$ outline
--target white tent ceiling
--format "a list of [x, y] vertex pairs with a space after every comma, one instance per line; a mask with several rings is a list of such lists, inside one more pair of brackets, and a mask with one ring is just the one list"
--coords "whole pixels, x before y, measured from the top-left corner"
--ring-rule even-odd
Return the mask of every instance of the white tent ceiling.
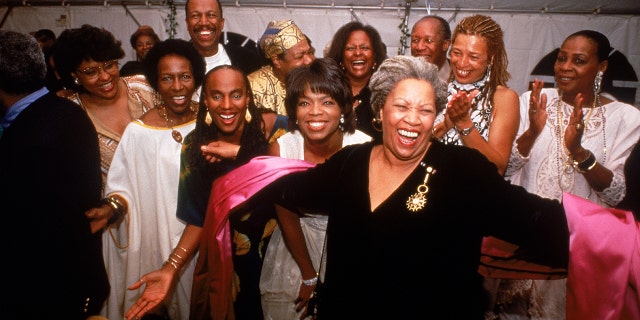
[[[598, 13], [611, 14], [630, 14], [635, 15], [640, 14], [640, 0], [634, 0], [504, 0], [398, 0], [253, 0], [221, 0], [222, 6], [253, 7], [283, 7], [294, 8], [298, 7], [311, 8], [352, 8], [361, 10], [366, 9], [395, 9], [405, 6], [408, 1], [414, 9], [421, 10], [432, 9], [442, 11], [471, 11], [476, 12], [480, 11], [532, 13], [539, 12], [570, 14]], [[108, 0], [0, 0], [0, 6], [27, 5], [122, 5], [166, 5], [171, 0], [130, 0], [124, 1]], [[176, 5], [184, 4], [187, 0], [173, 0]]]

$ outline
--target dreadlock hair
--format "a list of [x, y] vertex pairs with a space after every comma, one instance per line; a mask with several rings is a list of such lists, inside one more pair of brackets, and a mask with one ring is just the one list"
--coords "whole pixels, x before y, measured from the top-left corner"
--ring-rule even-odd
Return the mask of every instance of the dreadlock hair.
[[[220, 65], [210, 70], [205, 76], [200, 95], [201, 97], [197, 113], [195, 129], [190, 133], [191, 137], [191, 142], [186, 146], [187, 160], [189, 166], [199, 170], [208, 177], [212, 179], [226, 173], [229, 165], [238, 166], [247, 162], [252, 158], [259, 155], [266, 155], [268, 151], [268, 142], [266, 135], [265, 123], [262, 117], [262, 112], [254, 103], [249, 80], [244, 72], [236, 66], [228, 65]], [[213, 123], [209, 125], [205, 123], [205, 119], [208, 109], [204, 102], [206, 89], [207, 85], [211, 78], [216, 77], [215, 72], [224, 69], [229, 69], [238, 73], [243, 77], [246, 93], [250, 99], [248, 106], [248, 111], [251, 117], [251, 121], [243, 120], [245, 121], [241, 138], [241, 147], [235, 160], [223, 159], [219, 162], [213, 163], [209, 163], [202, 154], [200, 147], [220, 138], [220, 129]]]
[[474, 15], [465, 18], [455, 27], [451, 42], [455, 42], [456, 37], [460, 34], [480, 36], [485, 39], [487, 46], [487, 54], [489, 61], [491, 74], [488, 83], [481, 94], [488, 95], [486, 101], [493, 101], [495, 90], [498, 85], [506, 86], [507, 81], [511, 78], [507, 69], [508, 63], [508, 59], [503, 39], [503, 32], [500, 25], [491, 18], [483, 15]]

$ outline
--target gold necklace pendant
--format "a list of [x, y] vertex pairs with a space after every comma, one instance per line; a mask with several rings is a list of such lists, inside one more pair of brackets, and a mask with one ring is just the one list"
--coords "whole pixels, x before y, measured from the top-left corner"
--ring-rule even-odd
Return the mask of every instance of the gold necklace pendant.
[[171, 129], [171, 134], [173, 139], [178, 143], [182, 143], [183, 137], [181, 133], [175, 129], [173, 128], [172, 123], [173, 121], [169, 119], [166, 108], [163, 104], [158, 107], [158, 112], [163, 119], [165, 120], [166, 124], [167, 127]]
[[181, 133], [178, 131], [174, 129], [172, 129], [172, 133], [171, 133], [174, 140], [179, 143], [182, 143], [183, 138]]
[[412, 212], [416, 212], [423, 209], [427, 203], [426, 193], [427, 194], [429, 190], [427, 183], [431, 173], [435, 174], [435, 172], [431, 166], [426, 168], [426, 175], [423, 183], [417, 187], [417, 192], [409, 197], [406, 203], [408, 210]]

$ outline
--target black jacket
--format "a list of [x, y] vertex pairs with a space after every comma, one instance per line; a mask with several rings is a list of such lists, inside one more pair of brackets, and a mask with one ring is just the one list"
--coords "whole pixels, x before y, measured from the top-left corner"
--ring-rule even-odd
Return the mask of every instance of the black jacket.
[[34, 102], [21, 112], [0, 138], [0, 203], [2, 207], [2, 242], [5, 250], [3, 287], [7, 293], [3, 299], [3, 319], [44, 319], [53, 316], [62, 319], [85, 319], [88, 315], [97, 315], [110, 291], [102, 254], [101, 233], [91, 234], [89, 221], [85, 216], [85, 211], [101, 202], [100, 156], [96, 130], [88, 116], [79, 106], [50, 92]]

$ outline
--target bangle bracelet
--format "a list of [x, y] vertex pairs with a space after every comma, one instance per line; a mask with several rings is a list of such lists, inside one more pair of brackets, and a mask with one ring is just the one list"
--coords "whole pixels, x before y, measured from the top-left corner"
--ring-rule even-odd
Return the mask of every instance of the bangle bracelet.
[[303, 279], [302, 278], [302, 283], [306, 286], [313, 286], [317, 284], [318, 280], [318, 276], [317, 274], [314, 278], [308, 279], [307, 280]]
[[123, 215], [125, 211], [125, 209], [120, 202], [115, 199], [116, 198], [109, 196], [111, 197], [104, 198], [102, 201], [103, 203], [108, 205], [113, 211], [113, 215], [107, 220], [107, 225], [111, 225], [118, 221]]
[[436, 125], [433, 125], [431, 131], [432, 135], [432, 139], [434, 140], [437, 140], [438, 138], [436, 134]]
[[579, 162], [574, 159], [573, 159], [572, 163], [574, 168], [580, 173], [584, 173], [593, 169], [597, 164], [597, 160], [594, 154], [590, 151], [588, 157], [584, 160], [580, 162]]

